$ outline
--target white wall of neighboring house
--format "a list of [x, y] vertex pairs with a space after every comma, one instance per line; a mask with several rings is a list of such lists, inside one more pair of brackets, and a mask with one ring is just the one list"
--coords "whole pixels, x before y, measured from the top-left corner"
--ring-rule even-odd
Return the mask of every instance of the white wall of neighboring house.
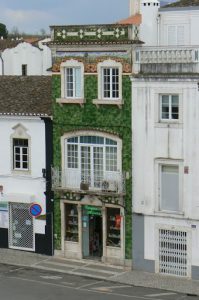
[[[166, 45], [199, 45], [199, 37], [198, 33], [199, 23], [199, 10], [193, 7], [188, 8], [180, 9], [175, 9], [161, 10], [159, 14], [159, 22], [160, 26], [159, 33], [159, 40], [161, 46]], [[169, 38], [169, 35], [173, 36]]]
[[[0, 197], [0, 201], [7, 201], [8, 198], [12, 203], [12, 195], [13, 197], [14, 201], [21, 202], [22, 198], [24, 203], [31, 203], [35, 202], [41, 205], [42, 209], [42, 214], [46, 214], [46, 198], [44, 193], [46, 190], [46, 182], [42, 175], [42, 169], [45, 169], [45, 127], [44, 123], [40, 118], [18, 117], [0, 117], [0, 138], [1, 142], [0, 153], [1, 157], [0, 164], [0, 185], [3, 186], [3, 193]], [[12, 165], [13, 161], [12, 146], [12, 135], [14, 131], [13, 127], [19, 124], [22, 125], [27, 130], [26, 132], [30, 139], [29, 155], [30, 159], [30, 172], [13, 171]], [[38, 233], [45, 234], [45, 228], [46, 222], [44, 221], [34, 220], [34, 233]], [[0, 223], [2, 217], [0, 211]]]
[[[138, 215], [144, 215], [144, 259], [150, 261], [155, 261], [157, 271], [159, 254], [158, 250], [159, 246], [159, 228], [165, 228], [173, 230], [186, 231], [189, 239], [187, 250], [188, 254], [188, 276], [191, 276], [191, 266], [199, 267], [198, 249], [199, 239], [199, 202], [198, 198], [199, 190], [198, 180], [199, 176], [199, 104], [198, 79], [190, 79], [187, 75], [186, 79], [153, 79], [140, 79], [132, 78], [132, 92], [133, 96], [132, 103], [133, 151], [133, 212]], [[179, 179], [181, 183], [180, 188], [180, 208], [179, 212], [166, 211], [160, 210], [160, 175], [158, 167], [159, 163], [176, 164], [180, 164]], [[160, 121], [160, 94], [179, 94], [179, 112], [180, 116], [178, 122], [164, 122]]]
[[49, 48], [41, 42], [39, 43], [39, 47], [32, 46], [30, 43], [23, 42], [19, 44], [14, 48], [9, 48], [3, 51], [2, 56], [4, 63], [4, 75], [22, 75], [22, 65], [27, 65], [27, 75], [50, 75], [51, 73], [50, 71], [46, 71], [52, 66], [51, 52]]

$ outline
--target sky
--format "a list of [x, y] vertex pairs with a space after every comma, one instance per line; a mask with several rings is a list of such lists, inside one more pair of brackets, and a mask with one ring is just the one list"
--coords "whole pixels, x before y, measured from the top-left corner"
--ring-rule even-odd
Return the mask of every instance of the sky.
[[52, 25], [86, 24], [107, 23], [112, 23], [129, 16], [129, 0], [0, 0], [0, 23], [4, 23], [10, 32], [16, 26], [20, 32], [23, 32], [35, 34], [40, 32], [41, 28], [48, 32], [49, 32], [49, 26]]

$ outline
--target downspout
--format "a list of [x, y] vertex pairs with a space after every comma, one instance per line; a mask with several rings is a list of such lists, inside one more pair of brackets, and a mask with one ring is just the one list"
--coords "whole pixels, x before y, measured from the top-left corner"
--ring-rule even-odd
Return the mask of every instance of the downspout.
[[2, 53], [0, 51], [0, 58], [2, 62], [2, 75], [4, 75], [4, 61], [2, 57]]
[[157, 46], [161, 45], [160, 44], [160, 14], [158, 14], [157, 19]]

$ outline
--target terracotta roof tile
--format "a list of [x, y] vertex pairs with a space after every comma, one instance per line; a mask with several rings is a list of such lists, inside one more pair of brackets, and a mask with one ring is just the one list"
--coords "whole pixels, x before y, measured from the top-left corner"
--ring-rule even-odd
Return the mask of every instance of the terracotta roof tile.
[[123, 19], [118, 22], [118, 24], [127, 25], [132, 25], [130, 24], [135, 25], [140, 25], [142, 22], [142, 15], [140, 14], [135, 14], [137, 15], [133, 15], [125, 19]]

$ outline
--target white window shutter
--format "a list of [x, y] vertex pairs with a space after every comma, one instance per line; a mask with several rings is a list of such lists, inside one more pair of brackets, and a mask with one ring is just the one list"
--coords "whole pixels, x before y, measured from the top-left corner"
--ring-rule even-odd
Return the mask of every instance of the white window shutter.
[[178, 26], [177, 29], [177, 45], [184, 45], [185, 41], [184, 40], [184, 26]]
[[172, 26], [168, 26], [168, 45], [176, 45], [177, 41], [176, 40], [176, 26], [170, 25]]

